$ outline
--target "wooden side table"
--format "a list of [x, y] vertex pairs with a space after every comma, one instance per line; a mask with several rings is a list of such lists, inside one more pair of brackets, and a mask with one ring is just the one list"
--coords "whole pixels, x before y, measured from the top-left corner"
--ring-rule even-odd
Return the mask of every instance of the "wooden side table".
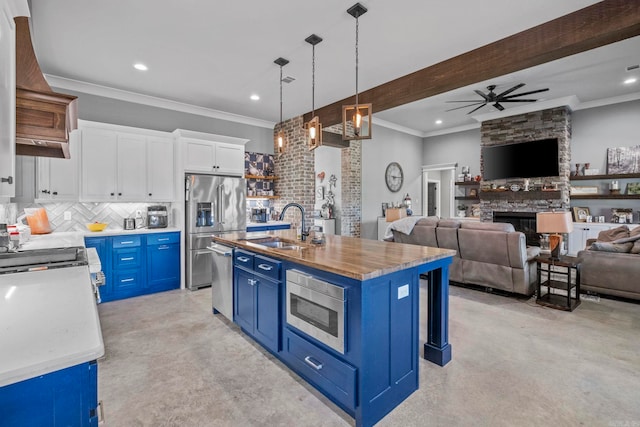
[[[581, 303], [580, 298], [580, 258], [569, 256], [561, 256], [557, 261], [548, 256], [539, 256], [534, 259], [537, 263], [537, 294], [536, 303], [558, 309], [568, 311], [572, 311]], [[566, 282], [552, 279], [551, 277], [552, 273], [566, 276]], [[556, 294], [552, 293], [552, 289], [559, 289], [566, 290], [567, 295]], [[552, 270], [552, 266], [557, 267], [564, 267], [567, 271], [562, 271]], [[575, 270], [575, 285], [571, 282], [572, 270]], [[546, 280], [542, 283], [541, 276], [541, 272], [546, 272]], [[547, 287], [547, 293], [542, 296], [541, 287]], [[575, 287], [575, 298], [570, 294]], [[546, 264], [546, 269], [542, 266]]]

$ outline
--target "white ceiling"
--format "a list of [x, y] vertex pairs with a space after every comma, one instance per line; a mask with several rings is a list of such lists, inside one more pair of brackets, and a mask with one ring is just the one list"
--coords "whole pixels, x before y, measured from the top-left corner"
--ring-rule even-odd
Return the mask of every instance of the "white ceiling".
[[[72, 88], [79, 82], [116, 89], [118, 98], [125, 91], [257, 119], [267, 127], [279, 120], [279, 67], [272, 61], [281, 56], [291, 61], [284, 68], [284, 75], [294, 77], [296, 81], [284, 85], [284, 120], [311, 111], [311, 46], [303, 40], [313, 32], [324, 39], [316, 48], [315, 106], [320, 107], [355, 94], [355, 19], [345, 12], [355, 1], [327, 0], [316, 2], [305, 0], [247, 0], [238, 2], [195, 0], [170, 1], [166, 0], [30, 0], [35, 51], [41, 67], [54, 86]], [[421, 0], [367, 0], [360, 2], [370, 10], [360, 18], [359, 90], [365, 90], [595, 3], [591, 0], [543, 0], [514, 2], [510, 0], [425, 1]], [[411, 129], [413, 133], [426, 135], [451, 127], [468, 126], [478, 122], [466, 114], [471, 108], [448, 112], [444, 110], [461, 105], [445, 103], [450, 100], [475, 99], [474, 89], [486, 90], [488, 84], [498, 84], [497, 91], [521, 82], [527, 85], [515, 93], [549, 87], [550, 91], [535, 95], [539, 99], [551, 99], [574, 95], [582, 102], [640, 92], [640, 85], [623, 87], [624, 67], [640, 63], [640, 38], [636, 38], [564, 59], [376, 114], [376, 118]], [[142, 73], [132, 67], [135, 62], [144, 62], [150, 69]], [[262, 98], [258, 102], [248, 99], [254, 92]], [[475, 113], [487, 113], [491, 108], [485, 107]], [[445, 122], [441, 125], [433, 124], [438, 117]]]

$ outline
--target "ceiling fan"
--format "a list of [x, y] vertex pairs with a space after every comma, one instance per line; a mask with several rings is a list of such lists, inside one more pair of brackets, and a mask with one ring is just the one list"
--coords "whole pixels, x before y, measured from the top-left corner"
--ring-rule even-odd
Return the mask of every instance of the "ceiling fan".
[[501, 111], [505, 109], [501, 104], [507, 102], [536, 102], [536, 99], [513, 99], [523, 96], [548, 91], [548, 88], [542, 89], [512, 95], [508, 95], [525, 85], [524, 83], [520, 83], [501, 93], [497, 94], [494, 91], [497, 85], [487, 85], [488, 93], [484, 93], [479, 90], [474, 91], [483, 98], [480, 100], [446, 101], [450, 103], [457, 103], [462, 102], [471, 104], [447, 110], [445, 111], [451, 111], [478, 105], [478, 106], [466, 114], [470, 114], [474, 112], [488, 104], [492, 103], [495, 108]]

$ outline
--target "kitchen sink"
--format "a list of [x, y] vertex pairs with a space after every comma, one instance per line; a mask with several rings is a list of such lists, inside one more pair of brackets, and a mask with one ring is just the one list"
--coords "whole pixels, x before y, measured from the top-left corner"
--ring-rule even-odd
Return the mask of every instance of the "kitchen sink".
[[266, 247], [271, 248], [285, 250], [296, 250], [305, 249], [308, 247], [299, 244], [295, 241], [288, 240], [277, 237], [267, 236], [261, 236], [259, 237], [248, 238], [244, 239], [249, 242], [257, 245]]

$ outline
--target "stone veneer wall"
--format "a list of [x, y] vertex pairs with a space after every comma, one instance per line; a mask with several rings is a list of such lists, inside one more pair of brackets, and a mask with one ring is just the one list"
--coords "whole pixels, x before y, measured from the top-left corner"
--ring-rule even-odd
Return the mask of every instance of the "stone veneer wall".
[[[278, 154], [277, 139], [277, 132], [282, 128], [277, 125], [274, 130], [274, 174], [280, 178], [275, 183], [275, 194], [281, 197], [274, 200], [273, 206], [280, 212], [287, 202], [297, 202], [304, 207], [306, 214], [305, 219], [308, 225], [312, 225], [313, 213], [315, 202], [315, 158], [314, 151], [307, 148], [303, 118], [300, 116], [284, 121], [281, 125], [285, 133], [284, 153]], [[341, 150], [342, 186], [341, 186], [343, 206], [341, 212], [341, 235], [360, 237], [361, 211], [361, 142], [352, 141], [350, 147]], [[299, 213], [288, 209], [285, 219], [294, 222], [299, 222]], [[332, 126], [323, 130], [341, 133], [341, 128]]]
[[[548, 177], [540, 179], [531, 179], [532, 183], [539, 180], [548, 183], [558, 183], [558, 188], [561, 192], [561, 199], [546, 199], [484, 200], [480, 191], [481, 211], [481, 221], [493, 221], [493, 211], [526, 212], [535, 212], [556, 209], [568, 209], [570, 204], [569, 200], [571, 151], [570, 152], [571, 129], [571, 110], [567, 107], [559, 107], [545, 110], [483, 122], [481, 126], [481, 147], [500, 145], [512, 142], [521, 142], [549, 138], [558, 138], [560, 177]], [[483, 184], [505, 184], [504, 180], [500, 181], [484, 181]], [[481, 172], [485, 171], [482, 157], [480, 163]], [[508, 180], [515, 182], [519, 180]]]

